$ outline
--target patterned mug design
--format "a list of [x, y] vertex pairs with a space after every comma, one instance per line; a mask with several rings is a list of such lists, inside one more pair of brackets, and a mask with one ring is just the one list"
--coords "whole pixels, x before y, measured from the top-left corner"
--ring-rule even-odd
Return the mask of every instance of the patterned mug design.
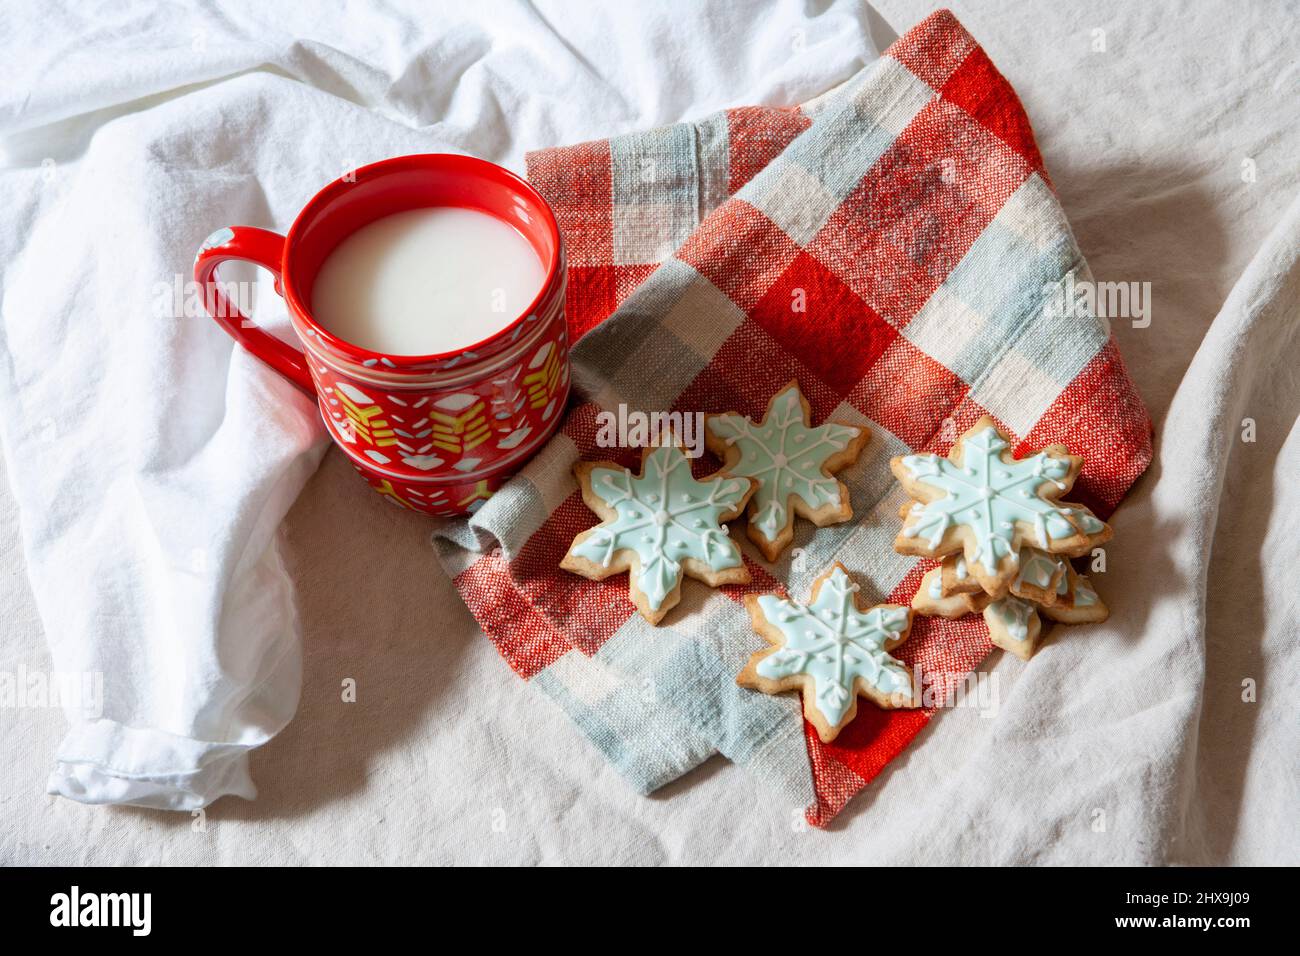
[[569, 376], [565, 322], [561, 311], [543, 341], [522, 358], [469, 385], [447, 391], [409, 390], [403, 394], [359, 382], [323, 365], [313, 366], [319, 407], [332, 436], [375, 490], [392, 502], [416, 511], [442, 516], [472, 513], [553, 434], [568, 396]]
[[[555, 217], [543, 198], [522, 179], [494, 164], [463, 156], [430, 154], [400, 157], [367, 166], [326, 186], [306, 205], [285, 237], [257, 228], [237, 226], [217, 230], [201, 246], [194, 267], [209, 312], [239, 343], [316, 399], [330, 436], [374, 490], [394, 503], [422, 513], [447, 516], [472, 513], [543, 445], [556, 430], [569, 392], [570, 376], [564, 302], [566, 277], [563, 244]], [[341, 340], [311, 319], [310, 287], [322, 262], [344, 238], [370, 222], [401, 210], [440, 205], [468, 206], [493, 214], [515, 226], [532, 244], [548, 268], [546, 280], [535, 301], [509, 326], [481, 341], [451, 352], [419, 356], [386, 355]], [[296, 349], [253, 325], [226, 299], [214, 275], [221, 262], [238, 259], [251, 261], [273, 272], [303, 350]]]

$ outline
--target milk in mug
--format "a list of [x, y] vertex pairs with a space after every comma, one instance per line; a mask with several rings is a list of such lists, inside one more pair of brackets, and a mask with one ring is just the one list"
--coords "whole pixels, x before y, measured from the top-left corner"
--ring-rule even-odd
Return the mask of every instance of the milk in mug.
[[529, 241], [508, 222], [472, 208], [432, 207], [399, 212], [374, 221], [346, 238], [325, 260], [314, 283], [310, 308], [313, 318], [332, 334], [359, 347], [392, 355], [423, 355], [464, 349], [505, 328], [525, 311], [542, 289], [547, 273], [543, 262]]

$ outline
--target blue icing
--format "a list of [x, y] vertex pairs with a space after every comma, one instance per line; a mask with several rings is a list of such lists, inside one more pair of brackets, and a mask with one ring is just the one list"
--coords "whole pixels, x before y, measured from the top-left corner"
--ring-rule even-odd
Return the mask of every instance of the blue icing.
[[570, 553], [608, 567], [617, 551], [628, 550], [636, 553], [640, 567], [635, 582], [652, 609], [657, 610], [667, 595], [681, 582], [683, 560], [696, 559], [715, 571], [742, 566], [741, 554], [721, 523], [721, 515], [738, 511], [749, 488], [748, 479], [722, 476], [696, 481], [681, 449], [672, 445], [653, 450], [646, 458], [642, 477], [634, 476], [628, 469], [593, 468], [590, 478], [592, 492], [617, 512], [616, 518], [601, 525], [573, 545]]
[[782, 633], [783, 645], [757, 663], [756, 670], [761, 677], [777, 680], [803, 673], [813, 678], [813, 702], [831, 727], [839, 726], [853, 701], [857, 678], [883, 694], [901, 693], [911, 697], [911, 679], [907, 668], [885, 651], [885, 643], [899, 638], [909, 625], [909, 613], [905, 608], [883, 605], [864, 612], [858, 609], [853, 596], [858, 589], [838, 567], [824, 580], [814, 601], [806, 607], [770, 594], [759, 597], [758, 604], [766, 621]]
[[1093, 606], [1098, 603], [1098, 598], [1090, 583], [1086, 578], [1080, 576], [1075, 579], [1073, 603], [1077, 607]]
[[[1026, 584], [1043, 589], [1047, 589], [1056, 575], [1061, 569], [1061, 560], [1043, 552], [1032, 549], [1026, 549], [1027, 557], [1022, 557], [1021, 566], [1016, 582], [1017, 586]], [[1063, 572], [1057, 586], [1057, 593], [1064, 593], [1065, 576]]]
[[1008, 444], [992, 425], [962, 440], [962, 466], [933, 454], [907, 455], [901, 460], [917, 481], [945, 492], [945, 496], [927, 503], [915, 503], [902, 533], [907, 537], [927, 536], [930, 547], [937, 547], [949, 526], [967, 526], [975, 536], [976, 548], [972, 558], [992, 570], [1003, 557], [1018, 559], [1012, 545], [1017, 521], [1032, 523], [1039, 547], [1050, 548], [1050, 540], [1074, 537], [1079, 532], [1066, 516], [1074, 510], [1038, 496], [1039, 487], [1050, 483], [1063, 491], [1067, 487], [1063, 480], [1069, 474], [1069, 463], [1041, 452], [1031, 457], [1007, 463], [1000, 456]]
[[774, 398], [763, 421], [756, 424], [744, 416], [727, 414], [708, 417], [708, 427], [712, 433], [739, 449], [740, 459], [729, 468], [733, 473], [755, 479], [758, 487], [750, 503], [750, 522], [770, 541], [775, 541], [791, 520], [787, 505], [791, 495], [803, 500], [810, 510], [842, 504], [838, 479], [825, 476], [823, 465], [827, 459], [844, 450], [857, 435], [858, 429], [830, 423], [810, 428], [805, 417], [798, 384], [792, 384]]
[[1028, 638], [1030, 618], [1034, 611], [1033, 606], [1029, 603], [1009, 595], [988, 605], [985, 613], [993, 615], [1002, 625], [1013, 640], [1023, 641]]
[[1097, 534], [1104, 530], [1106, 525], [1089, 512], [1080, 509], [1076, 509], [1073, 513], [1082, 531], [1087, 534]]

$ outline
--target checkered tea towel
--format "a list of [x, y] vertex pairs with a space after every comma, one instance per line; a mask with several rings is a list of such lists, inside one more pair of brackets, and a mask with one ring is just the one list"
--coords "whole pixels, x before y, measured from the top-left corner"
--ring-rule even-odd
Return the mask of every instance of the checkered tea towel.
[[[801, 109], [734, 109], [704, 120], [530, 155], [528, 175], [557, 210], [571, 263], [568, 303], [575, 391], [563, 429], [524, 470], [468, 520], [443, 526], [440, 554], [465, 602], [510, 667], [553, 699], [640, 791], [650, 792], [719, 752], [760, 776], [777, 799], [823, 826], [931, 720], [934, 709], [884, 711], [867, 704], [832, 744], [824, 744], [803, 720], [796, 695], [769, 696], [736, 686], [735, 675], [762, 642], [748, 624], [742, 594], [784, 588], [799, 597], [834, 559], [845, 563], [870, 599], [908, 603], [929, 563], [893, 552], [903, 494], [888, 468], [889, 457], [919, 448], [945, 454], [956, 436], [987, 412], [1021, 440], [1017, 453], [1060, 440], [1086, 458], [1073, 498], [1107, 516], [1151, 459], [1151, 424], [1103, 320], [1052, 293], [1092, 280], [1044, 170], [1025, 112], [1005, 80], [952, 15], [942, 10], [917, 25], [860, 75]], [[870, 425], [872, 438], [859, 461], [839, 474], [851, 490], [854, 519], [822, 529], [797, 520], [795, 544], [770, 566], [735, 527], [753, 584], [716, 590], [687, 579], [679, 604], [658, 628], [647, 624], [628, 600], [626, 575], [595, 583], [556, 568], [576, 533], [596, 524], [569, 470], [577, 458], [638, 462], [638, 453], [595, 447], [599, 410], [763, 412], [773, 391], [794, 377], [801, 383], [816, 418]], [[919, 617], [899, 657], [930, 675], [967, 675], [992, 649], [980, 615], [956, 621]]]

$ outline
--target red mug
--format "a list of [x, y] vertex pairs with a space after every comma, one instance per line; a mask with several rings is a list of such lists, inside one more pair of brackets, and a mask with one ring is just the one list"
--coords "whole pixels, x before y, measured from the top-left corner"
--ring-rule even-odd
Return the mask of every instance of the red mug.
[[[396, 504], [430, 515], [471, 514], [539, 449], [556, 430], [569, 392], [570, 373], [564, 308], [566, 275], [563, 243], [554, 214], [542, 196], [523, 179], [492, 163], [461, 155], [425, 154], [398, 157], [365, 166], [325, 187], [302, 209], [285, 237], [260, 228], [236, 226], [216, 231], [203, 243], [193, 267], [208, 312], [239, 344], [315, 398], [331, 437], [375, 490]], [[503, 329], [467, 347], [444, 353], [414, 356], [377, 353], [340, 339], [311, 318], [312, 285], [325, 259], [346, 237], [383, 216], [436, 205], [482, 210], [514, 226], [538, 252], [547, 273], [543, 288], [528, 308]], [[248, 260], [272, 272], [303, 350], [295, 348], [251, 323], [225, 295], [215, 272], [227, 260]]]

